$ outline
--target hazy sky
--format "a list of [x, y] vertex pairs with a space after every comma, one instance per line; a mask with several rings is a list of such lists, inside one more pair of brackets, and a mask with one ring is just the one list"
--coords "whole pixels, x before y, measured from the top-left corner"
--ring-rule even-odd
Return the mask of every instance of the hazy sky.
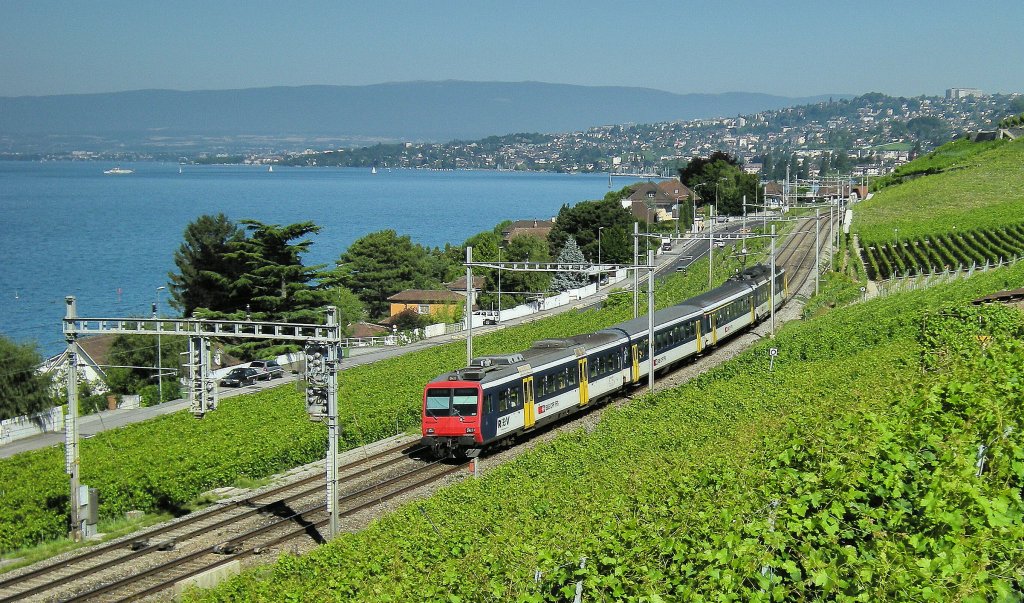
[[743, 91], [795, 96], [835, 93], [859, 94], [872, 91], [905, 96], [942, 94], [948, 87], [976, 87], [988, 92], [1024, 92], [1024, 0], [744, 1], [721, 2], [688, 0], [634, 2], [533, 0], [285, 1], [152, 0], [102, 1], [0, 0], [0, 96], [104, 92], [154, 88], [186, 90], [317, 84], [354, 85], [414, 80], [535, 81], [589, 85], [644, 86], [678, 93]]

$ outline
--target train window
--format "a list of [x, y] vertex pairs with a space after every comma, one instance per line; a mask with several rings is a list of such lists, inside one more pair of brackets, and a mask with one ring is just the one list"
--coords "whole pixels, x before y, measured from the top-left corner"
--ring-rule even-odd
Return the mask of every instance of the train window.
[[491, 393], [486, 396], [485, 403], [485, 412], [489, 414], [495, 412], [496, 408], [496, 395], [493, 393]]
[[559, 391], [563, 390], [566, 386], [566, 373], [559, 373], [557, 377], [557, 387]]
[[452, 397], [452, 408], [455, 415], [460, 416], [476, 416], [478, 413], [478, 393], [476, 389], [468, 388], [455, 388]]
[[569, 386], [575, 386], [577, 377], [576, 371], [571, 371], [567, 366], [566, 373], [567, 382]]
[[452, 388], [428, 388], [426, 398], [426, 406], [425, 411], [427, 415], [436, 417], [443, 416], [450, 416], [450, 408]]
[[590, 367], [589, 374], [592, 379], [598, 376], [599, 370], [599, 358], [593, 358], [590, 363]]

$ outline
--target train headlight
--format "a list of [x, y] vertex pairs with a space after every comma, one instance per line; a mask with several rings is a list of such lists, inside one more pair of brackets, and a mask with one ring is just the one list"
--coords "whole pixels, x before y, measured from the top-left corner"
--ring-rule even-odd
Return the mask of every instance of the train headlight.
[[466, 433], [475, 433], [475, 428], [471, 427], [467, 427], [469, 428], [466, 428]]
[[428, 434], [431, 434], [435, 432], [434, 428], [428, 428], [427, 431]]

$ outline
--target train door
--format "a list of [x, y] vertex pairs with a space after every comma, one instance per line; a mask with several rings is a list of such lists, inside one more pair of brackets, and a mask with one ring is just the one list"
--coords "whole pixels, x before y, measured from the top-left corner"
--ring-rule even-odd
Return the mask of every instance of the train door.
[[717, 312], [713, 312], [709, 315], [710, 325], [710, 333], [712, 341], [712, 344], [717, 344]]
[[588, 362], [586, 356], [578, 359], [579, 381], [579, 393], [580, 399], [579, 404], [581, 407], [586, 405], [589, 401]]
[[750, 295], [749, 299], [750, 303], [750, 321], [752, 325], [756, 320], [756, 293]]
[[697, 353], [701, 352], [703, 348], [702, 331], [701, 327], [702, 321], [698, 318], [694, 323], [695, 328], [696, 340], [696, 349]]
[[523, 378], [524, 406], [524, 427], [528, 429], [534, 426], [536, 420], [535, 415], [533, 376]]
[[638, 383], [640, 378], [639, 369], [638, 344], [633, 343], [631, 347], [632, 365], [632, 378], [633, 383]]

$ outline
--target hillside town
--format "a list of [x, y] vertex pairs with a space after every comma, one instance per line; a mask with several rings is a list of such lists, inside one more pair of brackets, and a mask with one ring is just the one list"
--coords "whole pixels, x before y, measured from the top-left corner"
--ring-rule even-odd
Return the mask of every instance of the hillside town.
[[[581, 131], [549, 135], [517, 134], [441, 144], [399, 143], [351, 149], [318, 150], [308, 149], [291, 154], [251, 155], [241, 160], [252, 163], [283, 163], [292, 165], [450, 169], [484, 169], [626, 174], [670, 174], [693, 157], [707, 156], [716, 151], [726, 151], [742, 161], [747, 171], [771, 178], [782, 177], [788, 164], [803, 177], [819, 176], [824, 156], [832, 169], [823, 170], [865, 176], [883, 175], [916, 156], [961, 134], [991, 128], [1004, 116], [1024, 111], [1023, 95], [989, 95], [978, 89], [950, 88], [944, 97], [892, 97], [875, 93], [830, 102], [733, 117], [648, 124], [604, 125]], [[218, 157], [207, 157], [203, 160], [216, 162]], [[765, 158], [776, 160], [766, 167]]]

